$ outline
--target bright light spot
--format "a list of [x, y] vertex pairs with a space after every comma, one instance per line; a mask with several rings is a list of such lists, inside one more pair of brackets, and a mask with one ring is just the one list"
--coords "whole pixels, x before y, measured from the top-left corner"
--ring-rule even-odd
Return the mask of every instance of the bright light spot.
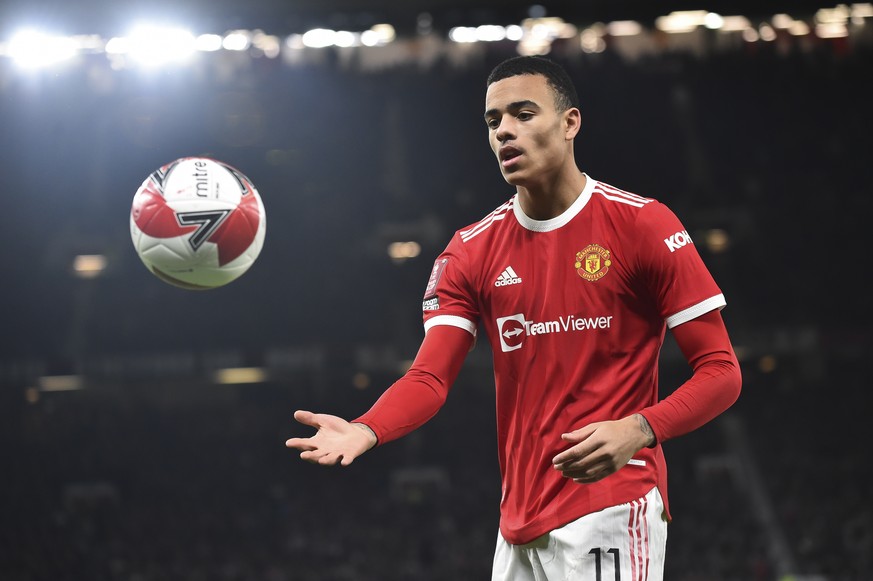
[[704, 26], [709, 29], [716, 30], [721, 28], [724, 24], [724, 18], [720, 15], [716, 13], [710, 12], [704, 17], [703, 22]]
[[145, 66], [155, 66], [184, 61], [192, 55], [195, 49], [195, 38], [191, 32], [178, 28], [151, 26], [142, 26], [135, 29], [129, 36], [128, 54], [134, 59]]
[[449, 30], [449, 39], [457, 43], [472, 43], [477, 41], [475, 28], [469, 27], [456, 27]]
[[541, 18], [531, 18], [523, 20], [522, 25], [526, 31], [535, 38], [550, 41], [560, 37], [564, 39], [573, 37], [577, 32], [577, 28], [573, 25], [566, 22], [563, 19], [555, 17], [545, 17]]
[[339, 47], [353, 47], [359, 43], [359, 36], [352, 32], [348, 31], [337, 31], [334, 40], [334, 44]]
[[323, 48], [333, 45], [337, 33], [333, 30], [327, 29], [312, 29], [303, 34], [302, 41], [305, 46], [311, 48]]
[[47, 392], [70, 391], [79, 390], [83, 388], [83, 378], [78, 375], [59, 375], [57, 376], [42, 376], [37, 379], [37, 387], [40, 391]]
[[726, 231], [719, 229], [713, 229], [706, 232], [705, 241], [707, 247], [712, 253], [717, 254], [724, 252], [730, 247], [730, 238]]
[[747, 29], [743, 30], [742, 35], [743, 39], [747, 42], [757, 42], [760, 38], [760, 37], [756, 29], [752, 28]]
[[824, 39], [848, 37], [848, 30], [845, 23], [835, 23], [826, 23], [816, 24], [815, 33], [818, 37]]
[[550, 40], [551, 28], [545, 25], [537, 23], [530, 27], [530, 31], [531, 35], [534, 39], [541, 40]]
[[679, 11], [673, 12], [666, 16], [661, 16], [656, 19], [655, 24], [658, 29], [668, 33], [685, 33], [693, 31], [699, 26], [704, 25], [709, 12], [701, 10], [695, 11]]
[[[508, 33], [507, 28], [497, 25], [483, 25], [475, 28], [471, 27], [458, 27], [452, 28], [449, 32], [449, 38], [454, 42], [460, 43], [487, 42], [494, 42], [503, 40], [508, 37]], [[523, 36], [523, 31], [520, 26], [516, 28], [519, 30], [513, 30], [514, 40], [520, 40]]]
[[525, 56], [538, 56], [547, 55], [551, 50], [551, 42], [549, 41], [536, 39], [524, 39], [518, 43], [517, 50], [518, 54]]
[[128, 38], [124, 37], [113, 37], [106, 43], [105, 50], [107, 54], [127, 54], [130, 50], [130, 42]]
[[250, 45], [249, 36], [247, 33], [240, 31], [236, 31], [227, 34], [222, 41], [222, 47], [227, 50], [234, 51], [245, 51]]
[[195, 39], [195, 48], [200, 51], [205, 52], [214, 52], [221, 49], [223, 40], [221, 36], [216, 34], [202, 34]]
[[40, 398], [40, 394], [38, 389], [34, 387], [29, 387], [25, 389], [25, 399], [27, 403], [31, 404], [35, 404], [39, 402]]
[[368, 30], [361, 33], [360, 38], [360, 42], [365, 46], [371, 47], [378, 46], [383, 46], [390, 43], [396, 39], [396, 32], [392, 25], [386, 24], [376, 24]]
[[816, 12], [815, 19], [818, 23], [825, 24], [843, 24], [848, 20], [850, 13], [848, 6], [841, 4], [834, 8], [825, 8], [821, 9]]
[[105, 43], [101, 36], [96, 34], [91, 34], [87, 35], [79, 35], [72, 37], [75, 44], [79, 51], [84, 52], [91, 52], [91, 53], [103, 51]]
[[787, 14], [781, 13], [773, 16], [772, 21], [773, 27], [777, 29], [788, 29], [795, 20]]
[[851, 9], [851, 15], [853, 19], [858, 18], [873, 18], [873, 4], [869, 3], [859, 3], [857, 4], [852, 4]]
[[808, 35], [811, 31], [809, 26], [806, 22], [800, 21], [794, 21], [788, 28], [789, 35], [798, 36], [803, 36]]
[[577, 29], [574, 25], [567, 23], [560, 18], [554, 17], [538, 17], [523, 20], [522, 25], [524, 33], [517, 47], [517, 52], [522, 55], [544, 55], [550, 53], [552, 42], [556, 39], [562, 39], [571, 38], [577, 34]]
[[305, 48], [302, 41], [302, 35], [298, 34], [291, 34], [286, 38], [285, 43], [287, 47], [293, 50], [299, 50]]
[[524, 31], [522, 27], [518, 25], [511, 25], [506, 28], [506, 39], [513, 41], [520, 41], [523, 37]]
[[639, 22], [632, 20], [625, 20], [623, 21], [614, 21], [609, 23], [606, 27], [608, 34], [615, 37], [629, 36], [633, 36], [641, 34], [643, 30], [642, 26]]
[[281, 43], [277, 36], [265, 34], [261, 30], [256, 31], [252, 40], [252, 46], [261, 51], [262, 51], [267, 58], [275, 58], [279, 55]]
[[606, 44], [599, 32], [591, 28], [588, 28], [583, 31], [580, 36], [580, 45], [583, 52], [590, 53], [599, 53], [604, 51], [606, 47]]
[[102, 255], [79, 255], [74, 258], [73, 265], [73, 271], [77, 277], [85, 279], [92, 279], [98, 277], [106, 267], [107, 263], [106, 257]]
[[723, 24], [720, 30], [727, 32], [739, 32], [747, 30], [751, 27], [750, 21], [745, 16], [725, 16], [723, 19]]
[[775, 357], [771, 355], [764, 355], [758, 362], [758, 367], [761, 372], [766, 373], [770, 373], [776, 370], [778, 363]]
[[393, 242], [388, 247], [388, 254], [391, 259], [397, 262], [401, 262], [419, 256], [421, 251], [421, 247], [420, 244], [414, 241], [410, 241], [406, 242]]
[[381, 44], [387, 44], [394, 41], [396, 37], [396, 32], [393, 26], [389, 24], [376, 24], [370, 29], [378, 35], [380, 45]]
[[361, 33], [361, 41], [363, 45], [369, 47], [378, 46], [380, 41], [379, 35], [374, 31], [368, 30]]
[[68, 60], [76, 55], [76, 46], [72, 38], [52, 35], [33, 30], [22, 30], [14, 35], [9, 42], [7, 50], [9, 55], [17, 65], [27, 68], [37, 68], [49, 66]]
[[506, 39], [506, 30], [503, 26], [493, 25], [481, 25], [476, 30], [476, 36], [478, 40], [487, 42], [500, 41]]
[[363, 390], [367, 388], [371, 385], [371, 381], [370, 377], [367, 373], [359, 372], [354, 375], [353, 380], [353, 386], [359, 390]]
[[760, 25], [759, 32], [761, 40], [769, 42], [774, 41], [777, 37], [775, 30], [768, 24], [765, 23]]
[[214, 374], [214, 381], [219, 384], [237, 384], [260, 383], [266, 381], [267, 377], [267, 372], [263, 368], [255, 367], [247, 367], [245, 368], [228, 368], [216, 370]]

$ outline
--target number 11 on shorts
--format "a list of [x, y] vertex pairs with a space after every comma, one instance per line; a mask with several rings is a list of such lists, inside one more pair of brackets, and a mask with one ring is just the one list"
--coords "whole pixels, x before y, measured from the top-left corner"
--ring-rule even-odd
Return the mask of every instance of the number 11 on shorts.
[[[602, 552], [601, 548], [593, 548], [588, 552], [594, 556], [595, 568], [595, 577], [596, 581], [603, 581], [602, 570]], [[618, 548], [611, 548], [606, 551], [607, 554], [611, 554], [613, 558], [614, 581], [621, 581], [620, 566], [620, 557]]]

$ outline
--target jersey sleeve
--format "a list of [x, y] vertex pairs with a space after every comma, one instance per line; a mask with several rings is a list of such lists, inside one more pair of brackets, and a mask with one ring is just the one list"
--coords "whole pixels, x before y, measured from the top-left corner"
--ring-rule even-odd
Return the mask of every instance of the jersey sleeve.
[[676, 328], [673, 332], [679, 346], [693, 370], [693, 376], [664, 399], [640, 412], [650, 424], [659, 443], [692, 431], [710, 421], [730, 407], [740, 395], [742, 380], [741, 369], [721, 316], [718, 312], [711, 311]]
[[422, 304], [424, 328], [426, 332], [434, 326], [447, 325], [463, 329], [476, 336], [480, 312], [469, 270], [469, 260], [460, 236], [456, 233], [446, 248], [436, 259], [427, 284]]
[[369, 426], [375, 434], [380, 445], [403, 436], [422, 425], [435, 415], [443, 405], [462, 365], [472, 339], [466, 332], [450, 326], [441, 326], [426, 335], [410, 369], [381, 395], [375, 404], [364, 414], [352, 421]]
[[639, 214], [635, 225], [642, 241], [638, 251], [638, 258], [646, 283], [655, 299], [657, 307], [668, 328], [672, 328], [713, 310], [723, 308], [726, 304], [725, 298], [699, 254], [690, 235], [675, 214], [665, 205], [658, 201], [646, 206]]

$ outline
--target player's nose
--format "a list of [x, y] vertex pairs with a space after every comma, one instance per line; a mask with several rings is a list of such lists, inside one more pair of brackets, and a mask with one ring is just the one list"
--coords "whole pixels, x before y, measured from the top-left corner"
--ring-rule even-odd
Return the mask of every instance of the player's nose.
[[500, 124], [495, 132], [495, 136], [498, 141], [502, 143], [515, 137], [515, 133], [513, 125], [510, 120], [505, 119], [501, 120]]

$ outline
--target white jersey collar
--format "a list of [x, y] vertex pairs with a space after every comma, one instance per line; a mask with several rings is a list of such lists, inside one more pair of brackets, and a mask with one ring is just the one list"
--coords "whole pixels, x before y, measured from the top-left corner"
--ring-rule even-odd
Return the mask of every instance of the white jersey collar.
[[547, 220], [535, 220], [527, 216], [523, 211], [518, 200], [518, 193], [516, 193], [513, 199], [513, 211], [516, 218], [520, 225], [529, 230], [536, 232], [546, 232], [555, 230], [565, 225], [575, 217], [587, 204], [591, 197], [596, 182], [585, 173], [586, 184], [583, 190], [570, 207], [558, 216]]

